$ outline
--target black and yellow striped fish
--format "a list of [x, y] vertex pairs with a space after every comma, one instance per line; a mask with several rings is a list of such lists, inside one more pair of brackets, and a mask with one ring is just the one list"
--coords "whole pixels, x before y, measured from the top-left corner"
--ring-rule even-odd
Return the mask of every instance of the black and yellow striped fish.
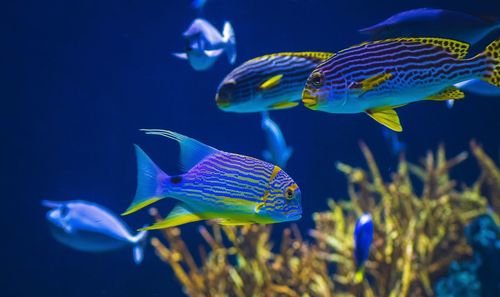
[[332, 53], [318, 52], [284, 52], [261, 56], [248, 61], [236, 68], [224, 78], [217, 90], [216, 99], [217, 106], [224, 111], [237, 112], [259, 112], [278, 109], [290, 108], [298, 105], [304, 85], [310, 73], [319, 63], [332, 56]]
[[500, 87], [500, 40], [496, 40], [486, 47], [485, 51], [473, 57], [466, 58], [469, 47], [467, 43], [441, 38], [397, 38], [363, 43], [341, 51], [331, 58], [323, 62], [313, 71], [308, 79], [302, 95], [302, 101], [308, 108], [332, 113], [355, 113], [364, 112], [380, 123], [395, 131], [403, 131], [394, 108], [413, 102], [423, 100], [437, 100], [460, 99], [464, 97], [464, 93], [455, 87], [454, 84], [473, 79], [481, 79], [495, 86]]

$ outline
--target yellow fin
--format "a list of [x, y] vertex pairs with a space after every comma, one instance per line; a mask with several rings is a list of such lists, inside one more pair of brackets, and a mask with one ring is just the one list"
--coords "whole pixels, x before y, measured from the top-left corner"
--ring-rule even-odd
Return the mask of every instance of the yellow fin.
[[296, 57], [300, 57], [305, 59], [312, 60], [319, 62], [330, 58], [335, 55], [333, 54], [335, 53], [325, 52], [282, 52], [278, 53], [270, 54], [258, 57], [257, 57], [249, 61], [267, 59], [277, 57], [290, 57], [288, 56]]
[[434, 100], [438, 101], [454, 99], [456, 100], [459, 99], [463, 99], [465, 96], [463, 92], [457, 88], [453, 86], [451, 86], [436, 94], [427, 97], [426, 100]]
[[191, 212], [184, 203], [178, 203], [174, 208], [164, 220], [156, 223], [151, 226], [139, 229], [140, 231], [145, 230], [163, 229], [180, 225], [192, 222], [203, 220], [199, 215]]
[[377, 108], [365, 111], [372, 118], [381, 124], [394, 131], [398, 132], [402, 132], [402, 126], [401, 126], [399, 118], [395, 110], [391, 107], [383, 107], [381, 108]]
[[[267, 190], [266, 189], [262, 198], [262, 202], [258, 203], [255, 208], [255, 213], [259, 213], [261, 208], [265, 206], [267, 201], [267, 199], [269, 195], [269, 191]], [[275, 167], [277, 167], [276, 165]]]
[[355, 84], [354, 86], [359, 85], [362, 91], [362, 95], [368, 91], [369, 91], [375, 88], [380, 85], [384, 82], [392, 78], [392, 74], [390, 73], [379, 73], [360, 82], [359, 84]]
[[489, 44], [481, 55], [488, 57], [489, 63], [492, 69], [492, 71], [482, 77], [483, 80], [497, 87], [500, 87], [500, 39], [497, 39]]
[[354, 279], [355, 281], [355, 283], [361, 283], [363, 281], [364, 277], [364, 273], [365, 269], [364, 266], [362, 267], [358, 270], [356, 271]]
[[462, 59], [467, 55], [470, 45], [467, 43], [451, 39], [442, 38], [424, 37], [404, 37], [402, 38], [394, 38], [382, 40], [372, 41], [362, 43], [341, 51], [339, 53], [355, 48], [367, 45], [368, 44], [375, 44], [395, 42], [395, 43], [404, 42], [411, 42], [431, 45], [439, 48], [448, 52], [452, 54], [457, 58]]
[[280, 75], [276, 75], [268, 79], [259, 86], [259, 89], [264, 90], [271, 88], [279, 84], [282, 78], [283, 78], [283, 74], [278, 74]]
[[233, 226], [242, 225], [252, 224], [256, 223], [256, 222], [244, 220], [237, 220], [227, 219], [223, 218], [225, 219], [216, 219], [216, 222], [221, 225], [229, 226]]
[[273, 104], [268, 107], [271, 109], [275, 109], [275, 110], [291, 108], [296, 106], [300, 103], [296, 102], [292, 102], [284, 101], [286, 102], [281, 102]]

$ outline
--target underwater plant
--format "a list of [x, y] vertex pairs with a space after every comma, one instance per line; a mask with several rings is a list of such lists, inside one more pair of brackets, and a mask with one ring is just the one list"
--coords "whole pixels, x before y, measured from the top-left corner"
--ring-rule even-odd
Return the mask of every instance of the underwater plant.
[[[153, 237], [151, 241], [159, 258], [171, 267], [187, 295], [192, 296], [436, 296], [434, 290], [439, 280], [448, 273], [451, 263], [450, 273], [461, 273], [455, 261], [471, 257], [473, 251], [464, 234], [469, 223], [488, 212], [488, 201], [493, 205], [499, 205], [499, 169], [475, 142], [471, 142], [471, 150], [481, 168], [481, 175], [471, 187], [457, 185], [449, 176], [450, 170], [467, 158], [468, 154], [464, 152], [450, 159], [446, 158], [444, 146], [440, 146], [435, 153], [429, 152], [419, 165], [408, 163], [402, 155], [398, 167], [388, 182], [384, 182], [370, 149], [363, 143], [359, 145], [367, 162], [368, 170], [353, 167], [339, 162], [336, 168], [347, 176], [348, 200], [328, 200], [329, 210], [314, 213], [315, 228], [309, 231], [310, 240], [304, 239], [295, 223], [284, 229], [279, 247], [274, 249], [271, 240], [271, 229], [270, 225], [222, 226], [210, 222], [210, 227], [200, 226], [199, 231], [210, 250], [200, 247], [201, 266], [197, 264], [182, 237], [181, 228], [161, 229], [165, 241]], [[365, 265], [363, 278], [356, 277], [356, 264], [354, 258], [354, 232], [356, 221], [364, 213], [371, 214], [374, 228], [372, 245]], [[150, 209], [151, 214], [158, 222], [163, 219], [156, 209]], [[447, 283], [439, 286], [444, 293]], [[475, 281], [475, 276], [466, 276]]]

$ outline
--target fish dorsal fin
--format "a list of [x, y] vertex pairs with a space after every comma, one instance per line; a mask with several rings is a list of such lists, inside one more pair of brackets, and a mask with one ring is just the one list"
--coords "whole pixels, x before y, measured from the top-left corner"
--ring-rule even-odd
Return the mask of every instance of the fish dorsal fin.
[[335, 55], [334, 53], [326, 52], [281, 52], [279, 53], [269, 54], [262, 56], [257, 57], [249, 61], [248, 62], [256, 60], [267, 59], [269, 59], [275, 57], [299, 57], [320, 62], [324, 60], [328, 59]]
[[295, 107], [300, 103], [296, 102], [290, 102], [286, 101], [284, 102], [280, 102], [273, 104], [269, 106], [269, 109], [275, 110], [286, 109], [290, 108]]
[[186, 204], [182, 203], [178, 203], [164, 220], [156, 223], [151, 226], [139, 229], [142, 230], [148, 230], [161, 229], [168, 228], [192, 222], [199, 221], [204, 219], [198, 214], [192, 212]]
[[282, 78], [283, 78], [283, 74], [279, 74], [272, 77], [263, 82], [258, 88], [261, 90], [266, 90], [271, 88], [279, 84]]
[[388, 43], [394, 42], [395, 43], [405, 42], [427, 44], [439, 48], [448, 52], [452, 54], [457, 58], [462, 59], [467, 55], [470, 45], [467, 43], [451, 39], [442, 38], [424, 37], [404, 37], [402, 38], [396, 38], [381, 40], [364, 42], [341, 51], [338, 53], [341, 53], [351, 49], [373, 44]]
[[218, 150], [210, 146], [204, 144], [196, 140], [175, 132], [170, 131], [166, 130], [156, 129], [142, 129], [140, 130], [146, 133], [146, 134], [163, 136], [177, 141], [180, 145], [181, 154], [180, 158], [180, 162], [181, 170], [187, 172], [193, 167], [205, 158], [214, 153], [219, 152]]
[[395, 110], [391, 107], [383, 107], [379, 108], [376, 108], [365, 111], [368, 115], [379, 123], [394, 131], [398, 132], [402, 132], [402, 126], [401, 126], [399, 118]]
[[378, 74], [377, 74], [368, 78], [367, 78], [360, 82], [351, 84], [351, 88], [357, 88], [361, 89], [361, 92], [360, 96], [362, 96], [367, 92], [379, 86], [386, 81], [390, 80], [393, 76], [391, 73], [387, 73], [383, 72]]
[[458, 99], [463, 99], [466, 95], [460, 90], [457, 87], [451, 86], [434, 95], [429, 96], [424, 99], [429, 100], [443, 101], [453, 99], [457, 100]]

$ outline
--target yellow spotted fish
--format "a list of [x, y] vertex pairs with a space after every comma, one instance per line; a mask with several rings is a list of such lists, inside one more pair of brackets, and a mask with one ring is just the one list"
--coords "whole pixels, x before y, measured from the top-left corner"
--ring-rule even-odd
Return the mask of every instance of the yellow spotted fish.
[[473, 57], [467, 58], [469, 44], [449, 39], [435, 38], [396, 38], [363, 43], [344, 50], [317, 66], [308, 79], [302, 95], [302, 102], [310, 109], [334, 113], [357, 113], [364, 112], [380, 123], [395, 131], [403, 131], [395, 108], [413, 102], [423, 100], [438, 100], [461, 99], [465, 94], [453, 85], [473, 79], [481, 79], [497, 87], [500, 87], [500, 40], [496, 40], [489, 44], [483, 52]]

